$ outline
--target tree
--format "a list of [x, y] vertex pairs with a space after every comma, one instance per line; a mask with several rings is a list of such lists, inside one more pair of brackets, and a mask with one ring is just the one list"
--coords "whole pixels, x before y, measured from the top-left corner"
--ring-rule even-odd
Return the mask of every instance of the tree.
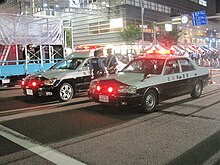
[[120, 34], [123, 40], [124, 41], [129, 45], [131, 45], [135, 43], [135, 40], [139, 39], [141, 35], [141, 29], [137, 26], [136, 26], [133, 24], [128, 24]]
[[165, 32], [165, 34], [161, 35], [161, 36], [159, 40], [159, 41], [163, 43], [167, 46], [176, 45], [178, 42], [178, 40], [182, 33], [182, 31], [177, 29], [173, 29], [173, 30], [169, 32]]
[[71, 47], [72, 45], [72, 34], [71, 29], [65, 29], [66, 35], [66, 45], [67, 47]]

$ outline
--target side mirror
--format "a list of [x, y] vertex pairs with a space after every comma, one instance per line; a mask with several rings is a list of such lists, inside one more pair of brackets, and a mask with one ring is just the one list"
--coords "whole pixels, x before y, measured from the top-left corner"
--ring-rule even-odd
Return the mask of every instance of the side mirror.
[[147, 72], [146, 71], [141, 81], [142, 82], [146, 79], [152, 77], [150, 76], [152, 75]]

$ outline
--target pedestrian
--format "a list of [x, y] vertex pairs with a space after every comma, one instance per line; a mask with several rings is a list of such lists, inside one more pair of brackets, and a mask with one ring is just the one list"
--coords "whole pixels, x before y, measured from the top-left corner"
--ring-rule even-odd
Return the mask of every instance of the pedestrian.
[[94, 53], [94, 58], [92, 58], [89, 64], [89, 68], [91, 77], [93, 79], [95, 79], [99, 77], [107, 75], [107, 71], [104, 64], [103, 59], [100, 58], [101, 54], [102, 56], [103, 54], [102, 50], [96, 50]]
[[23, 54], [23, 46], [21, 44], [17, 46], [18, 56], [19, 64], [21, 64], [25, 62], [21, 60], [25, 60]]
[[111, 74], [115, 74], [117, 71], [117, 66], [118, 64], [116, 56], [112, 54], [112, 50], [111, 49], [107, 49], [107, 52], [108, 56], [106, 61], [106, 65], [108, 73]]

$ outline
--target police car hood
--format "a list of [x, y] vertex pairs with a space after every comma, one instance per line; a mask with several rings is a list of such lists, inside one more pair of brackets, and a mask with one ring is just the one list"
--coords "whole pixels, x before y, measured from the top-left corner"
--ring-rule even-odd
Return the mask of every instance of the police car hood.
[[149, 77], [145, 78], [145, 79], [142, 83], [141, 81], [144, 77], [144, 73], [135, 73], [123, 72], [119, 72], [119, 73], [111, 75], [109, 75], [104, 78], [100, 78], [100, 80], [115, 80], [128, 85], [136, 86], [138, 87], [139, 85], [142, 86], [141, 84], [142, 84], [147, 81], [150, 83], [151, 82], [154, 80], [156, 80], [154, 79], [160, 76], [158, 75], [149, 75]]
[[69, 78], [73, 78], [74, 76], [72, 75], [76, 75], [77, 77], [77, 72], [79, 71], [75, 70], [61, 69], [57, 70], [49, 70], [40, 72], [33, 75], [31, 76], [36, 77], [40, 77], [38, 76], [44, 77], [49, 79], [54, 78], [61, 79], [66, 78], [64, 79]]

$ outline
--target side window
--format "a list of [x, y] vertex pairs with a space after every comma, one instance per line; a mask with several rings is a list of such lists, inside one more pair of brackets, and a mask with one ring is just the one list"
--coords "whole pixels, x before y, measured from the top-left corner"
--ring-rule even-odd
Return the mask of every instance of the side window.
[[187, 59], [179, 59], [180, 64], [182, 69], [182, 72], [190, 71], [195, 70], [195, 69], [192, 63]]
[[166, 75], [170, 74], [179, 73], [180, 72], [179, 65], [178, 61], [174, 59], [172, 60], [167, 60], [165, 67], [165, 73]]

